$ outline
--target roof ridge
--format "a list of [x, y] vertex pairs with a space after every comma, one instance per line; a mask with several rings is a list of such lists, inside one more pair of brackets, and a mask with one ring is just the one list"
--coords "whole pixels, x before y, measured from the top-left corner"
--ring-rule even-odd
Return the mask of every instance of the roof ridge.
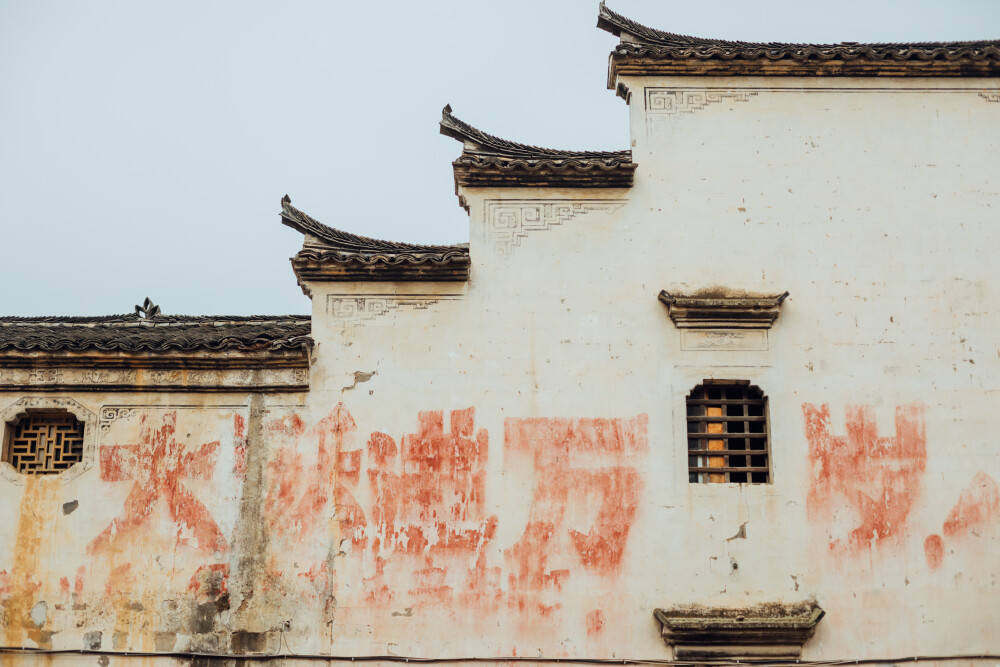
[[622, 31], [636, 38], [633, 43], [640, 45], [676, 48], [707, 48], [716, 47], [746, 49], [788, 49], [792, 48], [813, 49], [851, 49], [855, 50], [876, 49], [934, 49], [977, 46], [986, 47], [1000, 47], [1000, 40], [973, 40], [942, 42], [883, 42], [863, 43], [846, 41], [838, 43], [818, 44], [778, 42], [751, 42], [703, 38], [667, 32], [646, 26], [609, 9], [602, 0], [599, 6], [599, 13], [597, 27], [620, 38]]
[[287, 194], [281, 199], [282, 206], [281, 217], [282, 223], [302, 233], [316, 237], [332, 250], [354, 253], [380, 253], [417, 252], [438, 253], [467, 248], [467, 244], [433, 245], [394, 242], [362, 236], [334, 228], [324, 224], [291, 205], [291, 198]]
[[268, 324], [284, 321], [299, 321], [312, 319], [310, 315], [251, 315], [247, 316], [231, 315], [159, 315], [153, 318], [145, 318], [131, 314], [88, 316], [0, 316], [0, 325], [34, 325], [38, 326], [55, 325], [123, 325], [146, 326], [195, 324], [215, 321], [236, 324], [251, 324], [255, 323]]
[[454, 116], [450, 104], [442, 109], [442, 118], [439, 125], [441, 134], [460, 141], [474, 144], [476, 148], [472, 150], [464, 149], [463, 153], [494, 155], [502, 157], [534, 159], [546, 158], [557, 159], [584, 159], [632, 156], [630, 151], [576, 151], [546, 148], [507, 140], [485, 132], [476, 128]]

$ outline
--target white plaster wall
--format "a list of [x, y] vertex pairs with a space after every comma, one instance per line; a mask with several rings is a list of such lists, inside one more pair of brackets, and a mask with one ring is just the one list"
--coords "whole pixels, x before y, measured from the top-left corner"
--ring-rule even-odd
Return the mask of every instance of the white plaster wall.
[[[175, 541], [175, 527], [163, 510], [113, 557], [87, 554], [87, 545], [122, 508], [122, 486], [110, 489], [95, 468], [27, 507], [23, 488], [0, 479], [0, 503], [11, 510], [0, 531], [7, 641], [31, 646], [46, 629], [55, 648], [78, 648], [86, 631], [126, 632], [131, 650], [156, 649], [158, 633], [175, 633], [174, 650], [229, 648], [233, 633], [259, 632], [266, 651], [416, 657], [669, 658], [651, 612], [678, 605], [743, 606], [814, 599], [828, 612], [804, 652], [808, 660], [1000, 653], [997, 597], [999, 520], [988, 482], [1000, 479], [996, 446], [1000, 319], [994, 262], [998, 244], [1000, 105], [983, 92], [1000, 89], [989, 80], [685, 80], [628, 80], [636, 181], [632, 190], [468, 189], [472, 275], [469, 284], [312, 283], [315, 350], [308, 394], [264, 398], [255, 445], [261, 448], [258, 486], [232, 472], [238, 438], [224, 429], [214, 408], [192, 422], [191, 442], [220, 439], [215, 478], [190, 482], [228, 539], [225, 553], [209, 553]], [[693, 486], [687, 482], [684, 396], [704, 378], [747, 378], [769, 395], [773, 484]], [[763, 350], [686, 350], [657, 293], [686, 293], [709, 285], [789, 296]], [[829, 434], [851, 440], [848, 425], [859, 406], [868, 406], [878, 436], [834, 482], [844, 493], [820, 493], [830, 477], [817, 461], [803, 405], [830, 406]], [[469, 470], [420, 478], [421, 461], [403, 460], [404, 436], [419, 432], [420, 413], [440, 411], [445, 435], [459, 428], [450, 410], [476, 409], [470, 437], [415, 438], [444, 458], [476, 439], [480, 456]], [[95, 413], [104, 405], [239, 405], [251, 419], [251, 395], [73, 394]], [[192, 620], [204, 600], [188, 584], [200, 566], [228, 565], [230, 605], [199, 635]], [[645, 89], [698, 94], [721, 86], [719, 100], [702, 104], [694, 96], [675, 114], [647, 111]], [[604, 536], [620, 551], [588, 561], [572, 535], [599, 535], [602, 512], [617, 512]], [[39, 629], [8, 625], [45, 599], [65, 605], [57, 625]], [[420, 532], [428, 545], [407, 553], [406, 539], [389, 548], [379, 528], [391, 504], [398, 528]], [[920, 463], [898, 458], [897, 407], [903, 421], [926, 431], [915, 447]], [[890, 516], [890, 532], [852, 546], [849, 533], [869, 518]], [[79, 610], [58, 579], [89, 567]], [[963, 497], [982, 511], [966, 527], [944, 528]], [[388, 506], [376, 479], [389, 471], [405, 482]], [[19, 530], [42, 511], [41, 550]], [[24, 550], [31, 546], [39, 587], [24, 585]], [[441, 499], [426, 503], [416, 491], [421, 478], [443, 489]], [[116, 588], [108, 583], [126, 561], [142, 573]], [[393, 439], [398, 454], [377, 460], [378, 432]], [[260, 532], [239, 524], [248, 506], [259, 506]], [[70, 524], [58, 508], [71, 496], [83, 499]], [[135, 424], [113, 434], [120, 445], [141, 436]], [[934, 563], [924, 545], [935, 534], [944, 549]], [[526, 562], [541, 574], [518, 581]], [[502, 234], [530, 227], [511, 245]], [[550, 521], [550, 538], [529, 530]], [[155, 555], [147, 545], [171, 542]]]

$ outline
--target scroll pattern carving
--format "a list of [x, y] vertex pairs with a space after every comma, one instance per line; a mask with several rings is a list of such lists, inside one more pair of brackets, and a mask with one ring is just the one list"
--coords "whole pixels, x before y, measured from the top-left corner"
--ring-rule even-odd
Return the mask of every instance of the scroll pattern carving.
[[662, 88], [646, 88], [646, 120], [647, 138], [676, 116], [701, 110], [710, 105], [725, 101], [746, 102], [758, 93], [754, 91], [746, 91], [674, 90]]
[[980, 92], [978, 95], [988, 102], [993, 102], [995, 103], [1000, 102], [1000, 92]]
[[529, 233], [548, 230], [555, 226], [561, 225], [577, 216], [598, 212], [611, 213], [621, 208], [625, 202], [621, 200], [591, 200], [583, 201], [561, 200], [488, 200], [486, 204], [486, 215], [489, 241], [503, 258], [510, 257]]
[[358, 325], [374, 321], [391, 312], [402, 309], [424, 310], [441, 301], [455, 299], [458, 295], [328, 295], [327, 311], [333, 321], [346, 327]]

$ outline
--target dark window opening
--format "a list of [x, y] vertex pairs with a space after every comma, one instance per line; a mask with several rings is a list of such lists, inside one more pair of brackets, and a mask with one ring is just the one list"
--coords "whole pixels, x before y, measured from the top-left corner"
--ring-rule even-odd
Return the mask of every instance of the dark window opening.
[[707, 380], [692, 390], [687, 399], [687, 422], [689, 479], [690, 483], [770, 483], [769, 433], [767, 418], [767, 398], [760, 389], [743, 380]]
[[17, 416], [13, 421], [6, 424], [3, 452], [3, 460], [13, 466], [18, 472], [28, 474], [54, 474], [62, 472], [83, 460], [84, 424], [67, 411], [45, 410], [28, 412]]

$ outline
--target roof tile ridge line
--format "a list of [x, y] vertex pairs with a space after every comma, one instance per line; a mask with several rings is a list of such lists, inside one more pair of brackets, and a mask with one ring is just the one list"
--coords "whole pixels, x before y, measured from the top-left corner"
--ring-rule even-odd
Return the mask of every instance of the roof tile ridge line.
[[[542, 158], [561, 159], [597, 159], [613, 157], [629, 151], [581, 151], [546, 148], [507, 140], [485, 132], [461, 120], [453, 115], [451, 105], [447, 104], [442, 110], [442, 118], [439, 124], [440, 133], [456, 140], [475, 144], [484, 150], [474, 151], [478, 155], [488, 154], [502, 157], [536, 159]], [[467, 151], [463, 147], [463, 155]]]
[[286, 194], [281, 201], [282, 206], [281, 217], [283, 224], [301, 233], [314, 235], [329, 245], [330, 250], [352, 253], [365, 252], [416, 252], [437, 253], [460, 249], [464, 244], [440, 245], [431, 245], [396, 242], [362, 236], [341, 230], [322, 223], [292, 205], [290, 197]]
[[1000, 39], [918, 42], [859, 42], [845, 41], [838, 43], [755, 42], [703, 38], [664, 31], [641, 24], [608, 8], [603, 0], [600, 2], [597, 27], [619, 37], [624, 31], [636, 38], [635, 46], [655, 46], [667, 48], [750, 48], [771, 50], [806, 49], [920, 49], [924, 50], [966, 48], [987, 48], [1000, 46]]
[[128, 314], [120, 316], [116, 315], [102, 316], [0, 316], [0, 325], [41, 326], [105, 326], [124, 327], [147, 326], [190, 326], [209, 323], [240, 325], [258, 324], [263, 325], [276, 325], [286, 322], [293, 322], [311, 319], [311, 315], [304, 314], [266, 315], [167, 315], [148, 319]]
[[765, 46], [769, 45], [749, 42], [709, 39], [669, 32], [653, 28], [637, 22], [608, 8], [603, 0], [599, 6], [599, 11], [597, 27], [610, 33], [619, 38], [622, 32], [626, 32], [647, 45], [675, 47], [689, 47], [728, 46], [732, 47]]

